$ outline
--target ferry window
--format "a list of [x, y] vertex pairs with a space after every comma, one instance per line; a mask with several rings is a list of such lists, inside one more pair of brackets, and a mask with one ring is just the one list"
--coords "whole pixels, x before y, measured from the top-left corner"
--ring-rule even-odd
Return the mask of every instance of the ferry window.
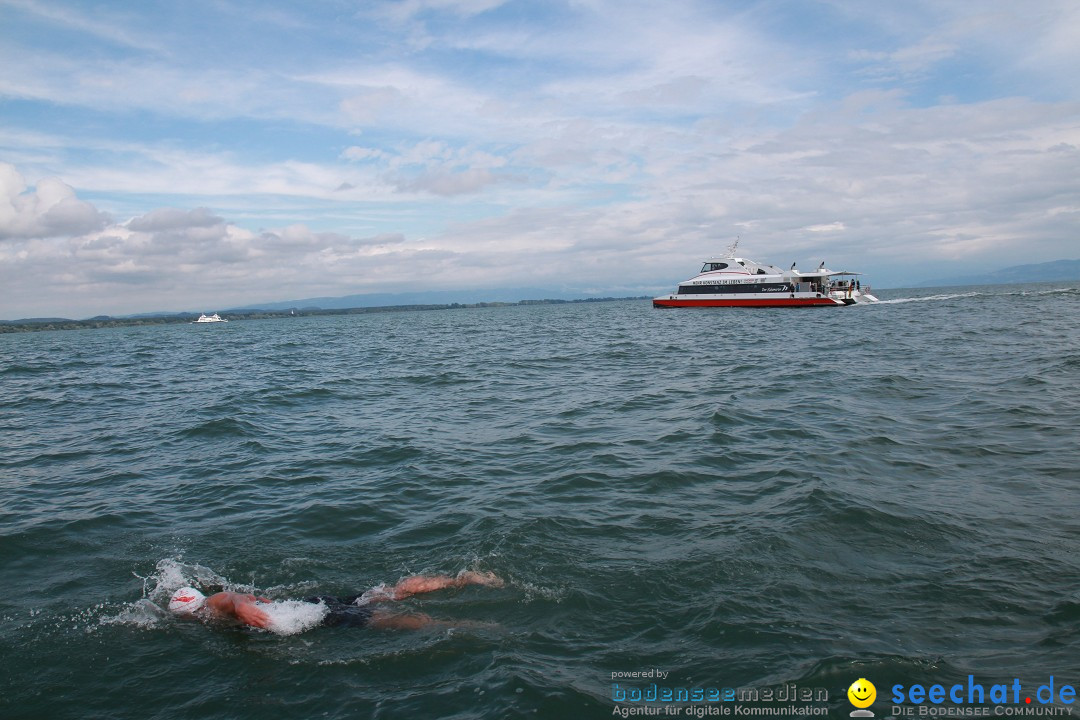
[[726, 263], [705, 263], [702, 269], [702, 272], [714, 271], [726, 269], [729, 265]]

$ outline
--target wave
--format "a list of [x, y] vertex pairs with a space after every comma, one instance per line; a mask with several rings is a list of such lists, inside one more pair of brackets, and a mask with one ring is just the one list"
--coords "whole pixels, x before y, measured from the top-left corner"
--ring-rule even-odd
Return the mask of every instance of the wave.
[[234, 417], [224, 417], [216, 419], [204, 421], [184, 429], [178, 432], [179, 436], [186, 438], [204, 438], [217, 439], [231, 437], [260, 437], [260, 431], [253, 423]]
[[1036, 291], [1022, 291], [1015, 293], [1023, 296], [1030, 295], [1040, 296], [1045, 295], [1080, 295], [1080, 288], [1074, 287], [1064, 287], [1060, 288], [1056, 288]]
[[1030, 289], [1023, 286], [999, 286], [996, 292], [988, 292], [984, 290], [974, 290], [966, 292], [950, 293], [943, 293], [924, 296], [896, 298], [878, 301], [872, 305], [891, 304], [901, 304], [915, 302], [929, 302], [953, 300], [974, 297], [1031, 297], [1054, 296], [1073, 296], [1080, 295], [1080, 287], [1062, 287], [1043, 289]]
[[975, 291], [965, 293], [943, 294], [919, 297], [900, 298], [885, 300], [881, 300], [874, 305], [889, 304], [901, 304], [915, 302], [931, 302], [951, 300], [962, 298], [976, 297], [985, 293]]
[[26, 376], [47, 375], [56, 372], [57, 367], [50, 365], [29, 365], [14, 364], [0, 368], [0, 376]]

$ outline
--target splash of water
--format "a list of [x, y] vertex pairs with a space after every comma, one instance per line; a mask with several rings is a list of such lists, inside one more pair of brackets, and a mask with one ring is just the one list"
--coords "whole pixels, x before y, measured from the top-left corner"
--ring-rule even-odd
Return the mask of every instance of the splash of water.
[[291, 635], [300, 633], [316, 627], [322, 622], [328, 611], [327, 607], [322, 603], [312, 603], [300, 601], [277, 601], [269, 603], [259, 603], [260, 608], [270, 616], [270, 625], [267, 629], [279, 635]]
[[100, 618], [100, 624], [105, 625], [117, 624], [122, 625], [132, 625], [144, 628], [152, 628], [169, 620], [169, 613], [145, 597], [125, 606], [115, 615]]
[[177, 558], [164, 558], [157, 563], [154, 572], [145, 577], [137, 575], [143, 579], [143, 587], [144, 597], [159, 605], [164, 606], [174, 591], [182, 587], [189, 586], [211, 592], [221, 589], [241, 589], [209, 568], [198, 564], [187, 563]]
[[[153, 572], [146, 576], [136, 575], [143, 580], [143, 598], [122, 607], [116, 615], [101, 618], [101, 624], [125, 624], [148, 628], [167, 623], [174, 617], [165, 608], [173, 592], [181, 587], [190, 586], [203, 590], [209, 594], [221, 590], [252, 592], [252, 587], [233, 583], [210, 568], [196, 563], [188, 563], [178, 558], [164, 558], [157, 563]], [[327, 611], [326, 605], [294, 601], [278, 601], [258, 604], [271, 617], [270, 631], [282, 635], [291, 635], [306, 631], [320, 624]]]

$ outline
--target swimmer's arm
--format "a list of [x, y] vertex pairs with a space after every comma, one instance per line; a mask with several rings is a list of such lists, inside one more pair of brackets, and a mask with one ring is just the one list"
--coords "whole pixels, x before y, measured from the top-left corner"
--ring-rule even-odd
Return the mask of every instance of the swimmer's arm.
[[265, 598], [230, 592], [220, 592], [208, 598], [205, 604], [218, 616], [233, 618], [243, 623], [254, 627], [267, 628], [270, 623], [269, 615], [255, 604], [256, 601], [270, 602]]

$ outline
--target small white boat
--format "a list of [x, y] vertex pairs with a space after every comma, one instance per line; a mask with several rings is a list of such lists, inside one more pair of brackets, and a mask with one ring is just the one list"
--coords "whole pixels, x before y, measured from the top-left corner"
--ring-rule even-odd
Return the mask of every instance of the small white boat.
[[228, 322], [228, 320], [220, 317], [216, 312], [212, 315], [208, 316], [205, 314], [201, 314], [199, 318], [193, 322], [193, 324], [200, 323], [209, 323]]
[[827, 269], [823, 261], [816, 271], [804, 272], [797, 270], [794, 264], [786, 271], [774, 266], [735, 256], [737, 240], [723, 257], [706, 260], [699, 274], [680, 284], [674, 293], [653, 298], [653, 307], [772, 307], [841, 306], [879, 301], [870, 292], [870, 287], [858, 279], [860, 273]]

